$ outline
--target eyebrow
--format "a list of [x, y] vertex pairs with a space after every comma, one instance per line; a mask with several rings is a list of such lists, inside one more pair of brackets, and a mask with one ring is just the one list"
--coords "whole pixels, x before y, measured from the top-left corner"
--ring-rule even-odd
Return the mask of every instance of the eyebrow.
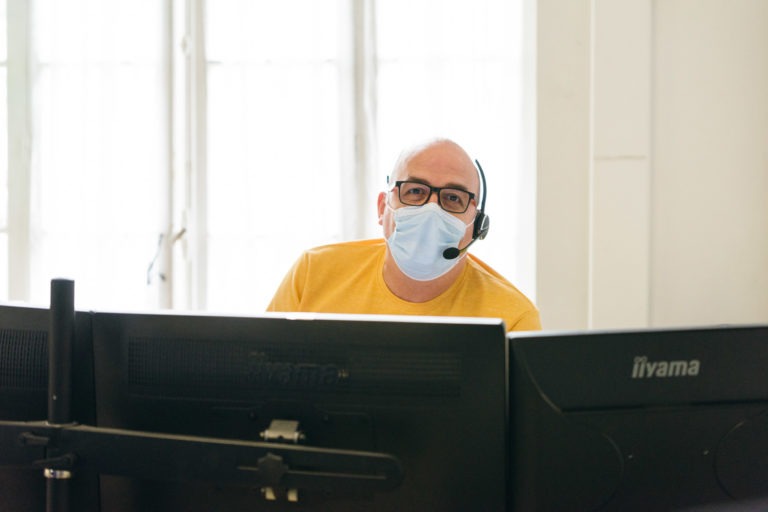
[[[467, 192], [472, 193], [469, 188], [461, 184], [455, 183], [450, 183], [438, 188], [448, 188], [460, 190]], [[397, 181], [408, 181], [420, 183], [431, 186], [435, 186], [427, 180], [421, 178], [409, 176], [402, 180]]]

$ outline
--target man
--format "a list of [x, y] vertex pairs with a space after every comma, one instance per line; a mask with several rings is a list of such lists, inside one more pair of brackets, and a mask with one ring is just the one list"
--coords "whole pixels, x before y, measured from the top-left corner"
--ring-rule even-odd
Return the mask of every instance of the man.
[[388, 182], [389, 188], [378, 196], [379, 223], [383, 228], [384, 239], [362, 240], [317, 247], [304, 253], [285, 277], [268, 307], [268, 311], [484, 317], [502, 318], [508, 330], [535, 330], [541, 328], [538, 310], [525, 296], [503, 277], [466, 250], [470, 243], [485, 236], [487, 221], [479, 171], [464, 150], [451, 140], [439, 139], [404, 152], [398, 161]]

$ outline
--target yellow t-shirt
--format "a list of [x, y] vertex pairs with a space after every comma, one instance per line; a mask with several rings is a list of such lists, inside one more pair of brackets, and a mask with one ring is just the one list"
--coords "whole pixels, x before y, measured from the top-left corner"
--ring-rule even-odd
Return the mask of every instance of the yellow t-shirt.
[[371, 239], [327, 245], [311, 249], [303, 253], [283, 280], [267, 309], [276, 312], [314, 312], [323, 313], [490, 317], [503, 319], [508, 330], [541, 330], [539, 312], [530, 300], [502, 276], [473, 255], [467, 255], [468, 263], [456, 282], [443, 294], [427, 302], [416, 303], [403, 300], [392, 293], [385, 284], [382, 274], [383, 262], [386, 251], [386, 242], [382, 239]]

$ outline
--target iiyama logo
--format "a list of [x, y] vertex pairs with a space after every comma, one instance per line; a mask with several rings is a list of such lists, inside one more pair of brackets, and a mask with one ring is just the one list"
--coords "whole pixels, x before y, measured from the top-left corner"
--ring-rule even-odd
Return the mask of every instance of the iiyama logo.
[[634, 379], [675, 377], [698, 376], [700, 369], [700, 361], [697, 359], [689, 360], [649, 361], [647, 356], [638, 356], [634, 358], [634, 363], [631, 377]]

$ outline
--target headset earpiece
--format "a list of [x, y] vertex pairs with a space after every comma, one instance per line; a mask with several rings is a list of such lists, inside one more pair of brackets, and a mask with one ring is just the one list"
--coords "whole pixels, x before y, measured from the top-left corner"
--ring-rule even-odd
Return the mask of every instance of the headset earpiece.
[[473, 230], [473, 238], [483, 240], [486, 236], [488, 232], [490, 225], [490, 221], [489, 216], [482, 212], [478, 212], [475, 218]]
[[474, 160], [477, 167], [481, 182], [481, 186], [482, 196], [481, 203], [476, 215], [473, 228], [473, 239], [484, 239], [487, 235], [490, 225], [490, 221], [489, 216], [485, 214], [485, 205], [487, 193], [485, 176], [482, 168], [478, 160]]

